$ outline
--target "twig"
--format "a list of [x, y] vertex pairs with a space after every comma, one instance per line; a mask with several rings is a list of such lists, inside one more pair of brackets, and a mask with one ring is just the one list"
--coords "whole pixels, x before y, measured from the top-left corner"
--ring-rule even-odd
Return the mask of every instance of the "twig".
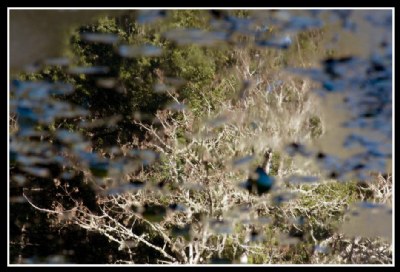
[[31, 206], [40, 211], [43, 212], [55, 214], [58, 214], [63, 215], [64, 213], [65, 212], [60, 212], [56, 211], [43, 208], [41, 208], [32, 203], [27, 196], [23, 193], [23, 196]]

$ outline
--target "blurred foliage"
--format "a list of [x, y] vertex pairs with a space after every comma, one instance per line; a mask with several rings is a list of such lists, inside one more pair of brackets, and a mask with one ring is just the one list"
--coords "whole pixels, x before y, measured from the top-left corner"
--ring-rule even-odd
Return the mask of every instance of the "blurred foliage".
[[[206, 29], [208, 16], [206, 11], [193, 10], [189, 11], [172, 11], [168, 20], [152, 25], [141, 25], [135, 22], [135, 12], [128, 12], [124, 15], [116, 18], [106, 17], [99, 19], [97, 23], [80, 27], [72, 36], [70, 40], [71, 45], [69, 55], [73, 56], [73, 64], [80, 66], [106, 66], [111, 69], [106, 77], [117, 81], [120, 89], [116, 91], [100, 87], [95, 83], [102, 76], [72, 75], [59, 67], [45, 67], [42, 72], [31, 74], [21, 74], [19, 79], [26, 80], [64, 81], [73, 84], [76, 90], [67, 100], [90, 110], [91, 116], [87, 119], [99, 119], [114, 115], [122, 116], [117, 129], [111, 131], [104, 128], [91, 130], [99, 139], [93, 139], [98, 147], [114, 145], [119, 138], [121, 145], [131, 140], [131, 133], [140, 133], [132, 122], [133, 113], [153, 114], [159, 109], [163, 108], [170, 99], [165, 93], [158, 93], [153, 91], [155, 83], [164, 83], [164, 77], [179, 78], [188, 82], [179, 89], [179, 100], [188, 102], [194, 113], [201, 114], [206, 104], [204, 97], [208, 98], [212, 108], [216, 107], [216, 101], [224, 98], [223, 90], [210, 88], [211, 84], [232, 60], [228, 53], [227, 48], [219, 47], [208, 48], [195, 45], [179, 46], [160, 36], [161, 30], [176, 28], [190, 28]], [[163, 55], [154, 57], [124, 58], [120, 56], [113, 45], [89, 42], [81, 39], [80, 34], [89, 32], [116, 34], [123, 44], [135, 45], [140, 44], [148, 44], [158, 46], [163, 49]]]

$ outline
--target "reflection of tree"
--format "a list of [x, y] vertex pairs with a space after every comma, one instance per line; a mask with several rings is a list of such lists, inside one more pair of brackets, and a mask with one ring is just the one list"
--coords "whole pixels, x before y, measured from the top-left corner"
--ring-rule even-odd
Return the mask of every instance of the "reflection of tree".
[[[336, 157], [310, 148], [325, 132], [325, 121], [311, 91], [310, 80], [283, 76], [278, 72], [287, 64], [294, 51], [273, 51], [258, 39], [269, 39], [269, 35], [257, 35], [257, 47], [252, 47], [252, 35], [262, 28], [252, 26], [250, 17], [214, 16], [213, 26], [229, 32], [226, 38], [230, 47], [222, 49], [187, 45], [179, 47], [181, 37], [172, 35], [171, 42], [158, 34], [163, 25], [139, 26], [134, 21], [105, 18], [93, 25], [81, 26], [80, 32], [101, 32], [105, 29], [121, 38], [123, 42], [153, 43], [163, 49], [163, 56], [122, 58], [111, 45], [84, 41], [74, 34], [71, 43], [80, 65], [108, 66], [111, 72], [106, 75], [71, 75], [58, 68], [46, 68], [41, 73], [20, 75], [25, 79], [63, 79], [76, 89], [65, 93], [59, 84], [22, 81], [13, 82], [10, 125], [11, 129], [10, 159], [13, 263], [19, 256], [42, 256], [42, 252], [25, 253], [26, 248], [38, 245], [37, 237], [52, 243], [47, 256], [63, 246], [54, 244], [55, 238], [38, 234], [41, 227], [52, 234], [63, 231], [62, 243], [71, 242], [73, 235], [99, 241], [100, 245], [111, 245], [108, 250], [93, 250], [94, 262], [147, 263], [177, 263], [238, 262], [241, 257], [252, 263], [345, 263], [391, 262], [391, 248], [384, 240], [364, 238], [349, 239], [337, 233], [337, 225], [343, 221], [346, 207], [359, 200], [390, 203], [392, 195], [391, 178], [379, 174], [369, 183], [338, 182], [312, 183], [326, 177], [340, 180], [355, 172], [360, 177], [368, 177], [371, 170], [377, 169], [392, 153], [380, 150], [380, 143], [356, 134], [351, 135], [344, 144], [358, 144], [368, 151], [343, 161]], [[347, 107], [354, 106], [354, 126], [361, 124], [368, 128], [382, 127], [383, 134], [388, 135], [391, 130], [383, 127], [382, 116], [391, 117], [391, 99], [375, 93], [375, 87], [387, 95], [391, 88], [391, 57], [386, 56], [363, 60], [350, 57], [329, 56], [323, 63], [322, 69], [295, 69], [291, 70], [321, 83], [325, 93], [340, 91], [343, 86], [354, 87], [360, 85], [366, 93], [361, 97], [348, 91]], [[314, 25], [318, 20], [290, 16], [286, 13], [272, 12], [271, 23], [283, 23], [279, 31], [302, 30], [293, 42], [297, 42], [297, 50], [305, 50], [304, 42], [317, 44], [315, 32], [304, 31], [309, 21]], [[242, 181], [248, 180], [257, 164], [277, 180], [263, 196], [250, 194], [241, 188]], [[210, 37], [225, 37], [212, 30], [207, 31], [183, 30], [184, 44], [193, 39], [208, 45]], [[73, 249], [75, 253], [67, 258], [28, 259], [20, 258], [20, 262], [68, 262], [70, 258], [82, 261], [79, 248], [86, 243], [83, 238]], [[194, 23], [207, 26], [206, 20], [195, 18], [194, 13], [184, 12], [184, 18], [174, 11], [172, 16], [185, 28]], [[302, 67], [307, 67], [305, 53], [298, 57]], [[313, 167], [314, 158], [322, 166], [322, 170]], [[347, 13], [340, 13], [340, 18], [348, 23]], [[104, 85], [110, 79], [115, 90]], [[262, 165], [263, 153], [269, 165]], [[32, 217], [39, 217], [38, 224], [33, 224]], [[329, 248], [333, 254], [321, 257]], [[356, 74], [354, 68], [368, 70]]]

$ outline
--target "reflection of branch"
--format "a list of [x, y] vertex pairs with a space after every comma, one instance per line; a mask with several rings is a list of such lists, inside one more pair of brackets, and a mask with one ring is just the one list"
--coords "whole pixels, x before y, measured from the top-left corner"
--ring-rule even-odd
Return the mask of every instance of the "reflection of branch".
[[[200, 245], [200, 240], [197, 244], [196, 242], [196, 255], [193, 260], [193, 264], [197, 264], [199, 262], [200, 258], [206, 247], [206, 243], [208, 239], [208, 224], [205, 224], [204, 228], [203, 229], [202, 240]], [[199, 247], [201, 247], [201, 250], [199, 250]]]
[[[107, 218], [112, 221], [115, 225], [115, 227], [105, 225], [101, 226], [91, 225], [94, 223], [95, 225], [95, 220], [91, 220], [91, 224], [87, 224], [87, 223], [77, 218], [76, 223], [80, 226], [85, 229], [91, 230], [98, 231], [107, 237], [111, 240], [121, 245], [121, 247], [125, 245], [124, 235], [131, 237], [143, 243], [161, 253], [165, 257], [174, 262], [177, 260], [174, 257], [170, 255], [163, 249], [149, 242], [140, 236], [134, 234], [131, 230], [127, 228], [107, 213], [103, 209], [103, 216], [97, 216], [83, 212], [83, 213], [93, 219], [98, 218]], [[118, 233], [123, 240], [119, 240], [110, 234], [114, 232]]]
[[32, 203], [27, 196], [23, 193], [23, 196], [31, 206], [38, 210], [43, 212], [50, 213], [60, 214], [60, 215], [64, 214], [64, 212], [60, 212], [52, 210], [41, 208]]
[[[165, 242], [165, 246], [161, 249], [164, 250], [166, 244], [168, 244], [172, 245], [173, 243], [171, 239], [169, 237], [161, 228], [161, 226], [154, 224], [148, 220], [134, 213], [133, 212], [133, 216], [134, 216], [147, 224], [155, 231], [160, 235], [162, 236]], [[113, 218], [110, 216], [102, 209], [103, 212], [105, 216], [106, 216], [111, 220], [115, 222], [118, 226], [122, 227], [124, 231], [129, 233], [129, 236], [132, 231], [128, 229]], [[184, 262], [187, 262], [187, 258], [184, 252], [181, 252], [173, 247], [171, 247], [171, 250], [179, 255]], [[112, 198], [115, 202], [115, 204], [123, 208], [118, 202], [118, 198], [117, 200], [113, 195]]]
[[133, 122], [137, 125], [138, 125], [143, 128], [157, 138], [164, 146], [170, 150], [173, 150], [173, 148], [163, 141], [160, 137], [156, 132], [153, 127], [150, 127], [146, 125], [141, 122], [134, 120]]
[[347, 262], [350, 263], [352, 263], [352, 259], [354, 250], [355, 242], [356, 238], [354, 237], [351, 244], [351, 248], [347, 258]]

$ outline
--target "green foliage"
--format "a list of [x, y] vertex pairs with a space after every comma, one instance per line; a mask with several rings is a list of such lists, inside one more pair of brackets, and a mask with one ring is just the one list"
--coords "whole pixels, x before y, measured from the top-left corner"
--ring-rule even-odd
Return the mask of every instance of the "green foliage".
[[321, 119], [317, 116], [313, 116], [309, 118], [309, 127], [311, 131], [311, 137], [313, 138], [317, 138], [321, 136], [323, 132]]
[[272, 176], [276, 176], [278, 173], [280, 165], [281, 157], [281, 156], [279, 152], [274, 152], [272, 155], [271, 162], [271, 166], [270, 173]]
[[200, 28], [205, 29], [209, 26], [208, 22], [209, 16], [207, 11], [199, 10], [172, 10], [171, 12], [170, 10], [170, 15], [172, 23], [171, 26], [178, 28]]
[[[344, 212], [346, 207], [359, 200], [358, 190], [355, 182], [340, 183], [335, 181], [328, 181], [321, 184], [315, 185], [301, 185], [302, 194], [296, 199], [280, 207], [276, 207], [269, 211], [274, 218], [273, 224], [267, 225], [264, 229], [265, 241], [260, 249], [249, 255], [249, 263], [254, 264], [259, 264], [272, 262], [296, 264], [300, 264], [309, 263], [314, 245], [314, 238], [320, 242], [332, 236], [335, 232], [343, 219]], [[279, 233], [290, 233], [294, 230], [298, 231], [299, 228], [303, 234], [302, 241], [292, 245], [280, 245], [281, 241], [275, 239]], [[287, 212], [290, 211], [291, 216], [298, 217], [302, 216], [306, 218], [304, 225], [299, 225], [295, 228], [287, 220]], [[281, 253], [276, 253], [273, 260], [268, 259], [272, 250], [277, 250]], [[321, 207], [321, 203], [326, 203], [322, 206]], [[296, 191], [294, 187], [291, 190]]]
[[[194, 45], [180, 47], [166, 40], [159, 34], [161, 29], [188, 28], [207, 28], [207, 16], [198, 16], [207, 12], [194, 10], [190, 11], [171, 11], [170, 20], [162, 25], [144, 26], [137, 24], [134, 19], [134, 14], [130, 13], [116, 18], [104, 17], [99, 19], [96, 23], [80, 27], [72, 36], [70, 40], [71, 45], [69, 55], [73, 56], [75, 65], [86, 66], [106, 66], [110, 68], [107, 78], [116, 79], [119, 91], [106, 89], [100, 86], [95, 82], [102, 76], [80, 75], [71, 75], [59, 67], [47, 67], [39, 73], [31, 74], [22, 74], [20, 79], [33, 80], [62, 81], [72, 83], [77, 90], [67, 100], [88, 109], [93, 113], [88, 119], [101, 118], [117, 115], [123, 116], [119, 122], [117, 130], [111, 131], [105, 128], [99, 128], [85, 131], [101, 135], [107, 135], [95, 141], [97, 148], [115, 144], [117, 139], [124, 143], [130, 140], [132, 133], [141, 134], [132, 122], [132, 117], [136, 111], [148, 114], [153, 114], [164, 106], [171, 99], [165, 94], [155, 93], [153, 89], [155, 84], [163, 81], [163, 75], [160, 79], [159, 70], [165, 76], [184, 79], [188, 82], [179, 91], [179, 100], [186, 101], [195, 113], [201, 115], [210, 102], [213, 109], [217, 107], [216, 101], [223, 98], [223, 90], [210, 88], [218, 73], [222, 71], [230, 59], [223, 47], [207, 48]], [[161, 47], [164, 51], [162, 55], [158, 57], [120, 58], [115, 46], [107, 44], [88, 42], [81, 39], [79, 34], [88, 32], [109, 33], [116, 34], [124, 44], [139, 45], [149, 44]], [[205, 97], [209, 98], [206, 103]]]

